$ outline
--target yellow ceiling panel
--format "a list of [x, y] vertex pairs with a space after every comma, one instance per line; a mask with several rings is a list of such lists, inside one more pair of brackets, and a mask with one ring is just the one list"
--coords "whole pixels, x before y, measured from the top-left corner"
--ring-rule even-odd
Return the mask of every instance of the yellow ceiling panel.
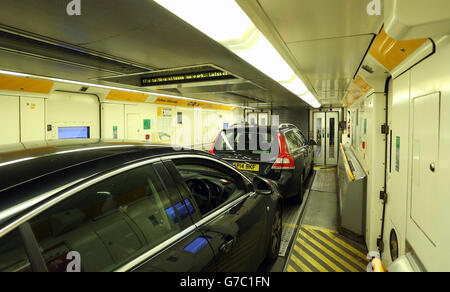
[[375, 40], [370, 50], [370, 54], [380, 62], [384, 67], [390, 71], [394, 69], [400, 64], [409, 56], [426, 42], [428, 40], [426, 38], [413, 40], [399, 41], [389, 37], [383, 28], [382, 30]]
[[344, 108], [345, 107], [349, 107], [360, 98], [368, 93], [373, 87], [369, 84], [359, 75], [358, 74], [351, 86], [350, 89], [347, 94], [343, 101]]

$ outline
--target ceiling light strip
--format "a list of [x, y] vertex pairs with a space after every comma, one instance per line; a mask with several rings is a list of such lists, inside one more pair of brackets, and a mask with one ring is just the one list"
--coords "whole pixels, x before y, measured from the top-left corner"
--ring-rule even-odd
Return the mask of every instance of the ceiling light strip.
[[180, 96], [164, 94], [150, 92], [131, 89], [112, 86], [109, 86], [91, 83], [82, 82], [64, 79], [48, 77], [36, 75], [21, 73], [10, 71], [0, 70], [0, 74], [15, 76], [32, 78], [48, 80], [55, 82], [73, 84], [84, 86], [99, 88], [111, 90], [115, 90], [129, 92], [138, 93], [155, 96], [162, 97], [174, 98], [184, 100], [190, 100], [199, 102], [203, 102], [213, 104], [222, 105], [240, 108], [249, 109], [256, 109], [252, 107], [250, 107], [223, 103], [211, 101], [192, 98]]
[[321, 105], [294, 71], [267, 39], [258, 29], [246, 14], [234, 0], [154, 0], [159, 4], [211, 38], [224, 46], [238, 56], [303, 100], [315, 108], [320, 107]]

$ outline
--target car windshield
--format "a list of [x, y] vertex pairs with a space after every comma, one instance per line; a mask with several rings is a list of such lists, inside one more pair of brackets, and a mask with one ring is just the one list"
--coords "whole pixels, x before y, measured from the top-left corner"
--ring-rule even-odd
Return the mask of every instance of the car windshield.
[[271, 132], [270, 129], [250, 128], [243, 129], [229, 129], [221, 132], [215, 145], [215, 152], [244, 152], [256, 154], [269, 153], [273, 147], [278, 147], [277, 136], [277, 132]]

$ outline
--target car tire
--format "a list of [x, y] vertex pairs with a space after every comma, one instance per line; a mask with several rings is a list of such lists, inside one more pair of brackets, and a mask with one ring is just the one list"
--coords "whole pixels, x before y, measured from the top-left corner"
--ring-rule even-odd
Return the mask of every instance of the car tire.
[[293, 199], [293, 201], [294, 203], [299, 205], [302, 204], [303, 200], [304, 192], [305, 194], [305, 189], [304, 185], [305, 183], [304, 174], [302, 174], [300, 178], [300, 181], [298, 193]]
[[282, 232], [282, 209], [280, 204], [275, 211], [274, 216], [269, 235], [269, 241], [268, 248], [266, 256], [265, 263], [269, 264], [273, 264], [278, 258], [281, 246]]

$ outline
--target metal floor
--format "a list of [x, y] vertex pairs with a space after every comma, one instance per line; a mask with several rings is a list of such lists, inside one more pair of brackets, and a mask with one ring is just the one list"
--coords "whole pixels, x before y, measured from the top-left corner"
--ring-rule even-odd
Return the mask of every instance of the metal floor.
[[302, 206], [290, 205], [285, 204], [284, 208], [283, 217], [283, 228], [281, 244], [279, 256], [284, 258], [289, 251], [288, 249], [292, 239], [298, 229], [299, 225], [298, 225], [301, 213], [300, 210]]
[[[281, 243], [279, 256], [276, 262], [271, 266], [262, 265], [259, 270], [259, 272], [282, 272], [286, 264], [291, 248], [294, 244], [299, 227], [300, 219], [304, 211], [307, 199], [309, 195], [311, 182], [309, 182], [306, 190], [305, 191], [304, 201], [302, 205], [297, 205], [293, 204], [288, 201], [285, 202], [283, 213], [283, 226], [282, 239]], [[312, 177], [308, 178], [311, 180]]]
[[365, 272], [368, 262], [366, 258], [367, 251], [365, 246], [357, 242], [355, 242], [338, 233], [338, 209], [336, 175], [336, 168], [317, 168], [315, 176], [307, 199], [304, 206], [304, 211], [300, 223], [300, 228], [296, 230], [296, 237], [293, 243], [283, 271], [292, 272]]
[[337, 188], [336, 175], [337, 175], [335, 167], [330, 168], [329, 166], [328, 168], [322, 167], [323, 168], [318, 167], [320, 168], [315, 168], [316, 172], [316, 175], [312, 185], [311, 190], [320, 192], [337, 193]]

